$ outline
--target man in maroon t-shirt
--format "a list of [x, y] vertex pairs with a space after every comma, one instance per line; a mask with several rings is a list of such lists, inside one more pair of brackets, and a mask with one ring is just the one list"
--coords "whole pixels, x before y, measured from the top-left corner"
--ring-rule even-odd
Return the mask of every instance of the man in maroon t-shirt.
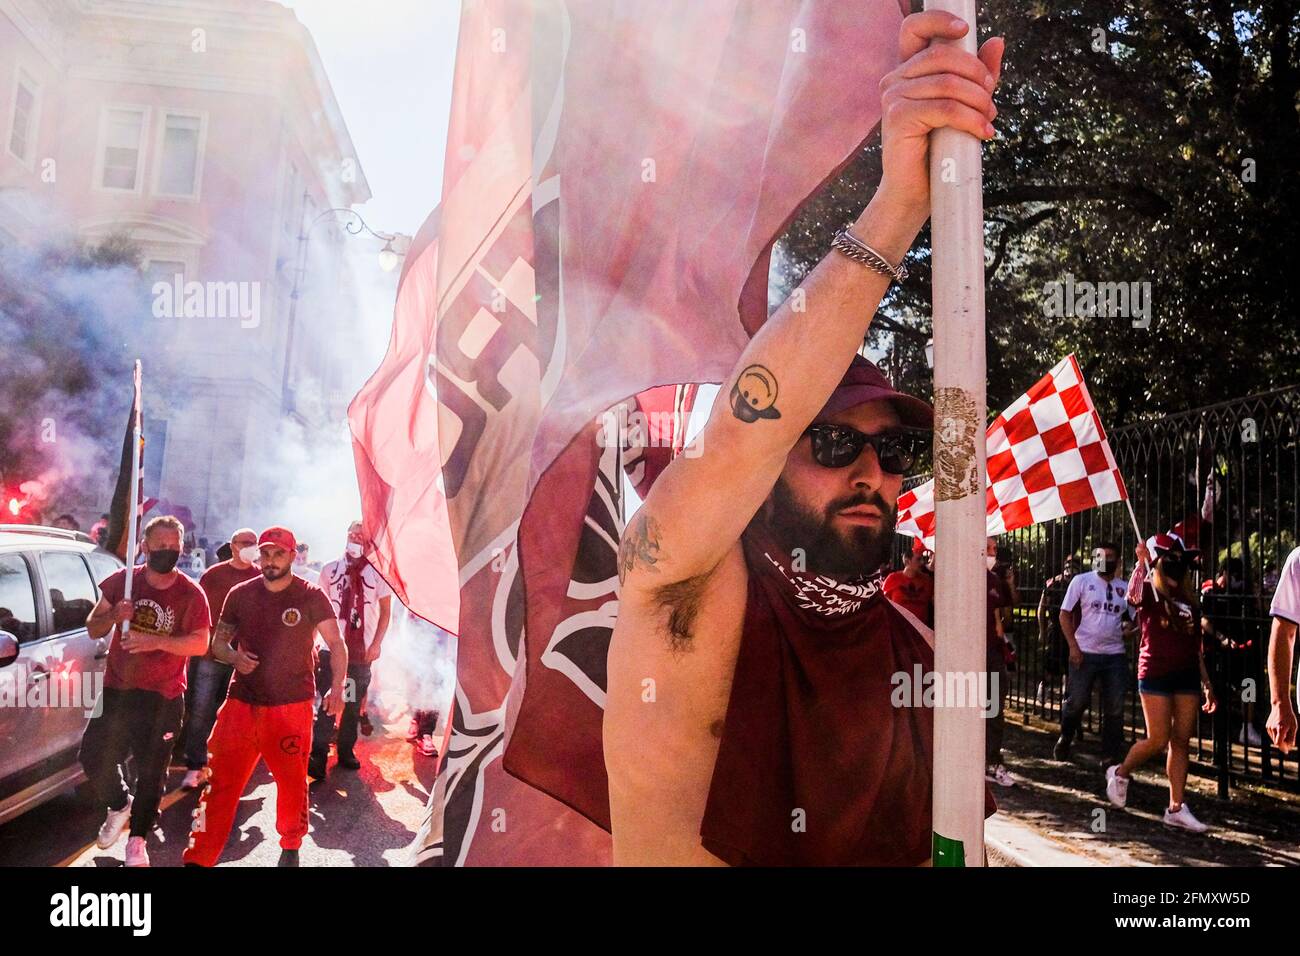
[[279, 866], [298, 866], [298, 850], [308, 830], [307, 762], [311, 749], [314, 698], [313, 643], [317, 631], [331, 651], [332, 683], [325, 707], [335, 720], [343, 708], [348, 654], [328, 598], [320, 588], [291, 573], [297, 542], [288, 528], [271, 527], [259, 537], [261, 579], [237, 584], [227, 595], [211, 648], [216, 659], [233, 665], [236, 674], [209, 741], [211, 782], [200, 803], [184, 857], [186, 865], [214, 866], [229, 836], [240, 796], [259, 760], [265, 760], [277, 784], [277, 829], [282, 850]]
[[906, 558], [903, 570], [891, 573], [884, 580], [883, 589], [888, 598], [911, 613], [922, 623], [929, 627], [933, 627], [934, 582], [932, 577], [923, 570], [923, 563], [926, 549], [921, 539], [916, 537], [911, 551]]
[[[191, 660], [186, 698], [187, 712], [182, 735], [187, 770], [181, 789], [192, 790], [204, 785], [208, 777], [208, 740], [215, 722], [217, 710], [225, 699], [233, 670], [232, 666], [216, 660], [210, 648], [205, 655]], [[244, 528], [234, 532], [230, 539], [232, 557], [208, 568], [198, 580], [207, 597], [212, 627], [216, 628], [226, 596], [235, 585], [260, 576], [260, 570], [252, 563], [258, 558], [257, 535], [252, 529]]]
[[[145, 838], [155, 823], [172, 742], [181, 725], [187, 659], [206, 650], [209, 630], [207, 598], [198, 586], [175, 570], [184, 534], [182, 523], [172, 515], [151, 519], [144, 531], [143, 550], [147, 557], [146, 567], [133, 568], [131, 599], [124, 599], [127, 569], [116, 571], [100, 584], [101, 598], [85, 623], [89, 636], [98, 639], [112, 632], [99, 715], [89, 722], [78, 755], [94, 792], [108, 813], [96, 840], [101, 849], [114, 845], [129, 817], [130, 829], [126, 855], [127, 866], [149, 866]], [[134, 798], [124, 780], [123, 764], [130, 755], [135, 757], [136, 781]]]

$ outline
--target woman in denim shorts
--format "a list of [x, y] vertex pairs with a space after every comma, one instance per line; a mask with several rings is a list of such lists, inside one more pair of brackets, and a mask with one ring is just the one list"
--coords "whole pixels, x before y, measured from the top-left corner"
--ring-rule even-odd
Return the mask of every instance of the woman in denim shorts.
[[1138, 666], [1138, 683], [1148, 737], [1134, 744], [1121, 764], [1106, 769], [1107, 796], [1117, 807], [1125, 806], [1130, 775], [1138, 767], [1167, 748], [1166, 768], [1171, 798], [1164, 814], [1164, 824], [1200, 833], [1209, 828], [1194, 816], [1184, 800], [1189, 756], [1189, 740], [1196, 726], [1198, 705], [1207, 713], [1213, 713], [1217, 705], [1204, 662], [1201, 641], [1199, 603], [1191, 581], [1191, 569], [1200, 552], [1186, 548], [1177, 534], [1158, 534], [1137, 547], [1137, 566], [1130, 581], [1128, 601], [1135, 606], [1142, 633]]

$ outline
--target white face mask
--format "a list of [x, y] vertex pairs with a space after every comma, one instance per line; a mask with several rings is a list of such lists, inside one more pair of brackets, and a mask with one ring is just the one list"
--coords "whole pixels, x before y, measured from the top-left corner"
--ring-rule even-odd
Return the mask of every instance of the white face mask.
[[987, 567], [990, 571], [994, 569], [997, 559], [995, 555], [986, 556], [986, 563]]
[[1094, 571], [1104, 574], [1111, 570], [1104, 551], [1096, 551], [1093, 555], [1092, 567]]
[[363, 553], [363, 549], [362, 545], [353, 542], [349, 542], [346, 546], [346, 554], [353, 559], [361, 557]]
[[240, 550], [239, 555], [240, 559], [247, 563], [253, 563], [260, 557], [260, 549], [255, 545], [250, 545]]

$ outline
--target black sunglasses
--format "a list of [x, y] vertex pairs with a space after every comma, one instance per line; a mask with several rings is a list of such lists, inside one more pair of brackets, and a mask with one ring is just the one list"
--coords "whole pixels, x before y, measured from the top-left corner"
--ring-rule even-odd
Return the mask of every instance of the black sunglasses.
[[926, 429], [906, 428], [870, 435], [848, 426], [824, 424], [810, 426], [805, 433], [811, 437], [813, 458], [820, 465], [831, 468], [844, 468], [857, 460], [865, 446], [870, 445], [875, 451], [882, 470], [892, 475], [903, 475], [914, 465], [921, 451], [930, 439], [931, 433]]

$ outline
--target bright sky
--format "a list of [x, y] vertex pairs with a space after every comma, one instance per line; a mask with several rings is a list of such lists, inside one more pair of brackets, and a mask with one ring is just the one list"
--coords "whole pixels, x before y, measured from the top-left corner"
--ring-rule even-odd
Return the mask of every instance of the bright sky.
[[460, 6], [459, 0], [279, 0], [293, 11], [313, 36], [374, 197], [359, 209], [375, 230], [414, 234], [439, 200]]

